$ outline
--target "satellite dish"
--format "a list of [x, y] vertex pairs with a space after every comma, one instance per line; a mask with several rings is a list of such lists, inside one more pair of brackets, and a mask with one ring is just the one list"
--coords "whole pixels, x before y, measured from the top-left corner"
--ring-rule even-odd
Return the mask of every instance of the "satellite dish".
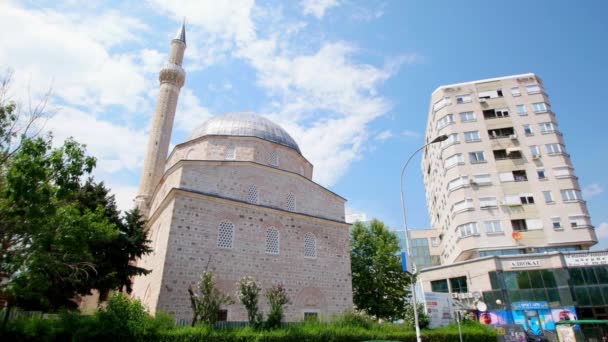
[[487, 311], [487, 306], [484, 302], [480, 301], [476, 304], [476, 306], [477, 310], [483, 312]]

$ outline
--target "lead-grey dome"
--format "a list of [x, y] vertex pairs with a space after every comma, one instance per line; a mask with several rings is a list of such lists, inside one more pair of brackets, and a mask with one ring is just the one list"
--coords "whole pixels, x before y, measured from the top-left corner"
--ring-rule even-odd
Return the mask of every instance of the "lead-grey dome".
[[283, 128], [271, 121], [259, 115], [252, 113], [231, 113], [218, 116], [210, 119], [192, 131], [187, 140], [192, 140], [203, 136], [218, 135], [257, 137], [269, 141], [280, 144], [293, 149], [300, 153], [300, 149], [294, 140]]

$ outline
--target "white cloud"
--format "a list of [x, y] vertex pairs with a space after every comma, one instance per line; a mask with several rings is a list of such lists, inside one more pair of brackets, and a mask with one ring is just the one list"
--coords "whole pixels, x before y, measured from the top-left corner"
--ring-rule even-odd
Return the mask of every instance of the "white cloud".
[[141, 130], [134, 129], [96, 118], [94, 115], [83, 112], [70, 107], [64, 107], [46, 123], [45, 129], [53, 132], [55, 144], [60, 145], [67, 137], [73, 137], [79, 142], [87, 145], [87, 153], [98, 158], [97, 169], [104, 173], [113, 173], [124, 169], [133, 171], [138, 169], [141, 165], [147, 144], [147, 135]]
[[604, 192], [604, 190], [603, 186], [597, 183], [593, 183], [586, 186], [584, 187], [582, 191], [583, 192], [583, 196], [588, 199], [592, 197], [596, 196]]
[[207, 108], [202, 106], [198, 98], [194, 94], [191, 89], [184, 87], [180, 93], [178, 105], [176, 113], [174, 128], [184, 132], [189, 133], [196, 127], [211, 117], [211, 114]]
[[21, 94], [31, 79], [31, 92], [34, 97], [47, 90], [48, 82], [52, 81], [55, 95], [69, 104], [94, 108], [112, 105], [121, 105], [133, 111], [142, 101], [146, 83], [142, 70], [137, 67], [136, 56], [128, 54], [113, 54], [107, 49], [112, 46], [136, 39], [134, 33], [140, 30], [145, 30], [146, 26], [137, 20], [113, 11], [103, 11], [93, 16], [82, 14], [67, 13], [46, 9], [23, 9], [9, 2], [1, 2], [0, 7], [0, 32], [14, 32], [10, 34], [0, 35], [0, 65], [9, 66], [17, 70], [15, 84]]
[[374, 139], [380, 141], [384, 141], [393, 137], [394, 136], [392, 132], [390, 130], [386, 130], [377, 134]]
[[[397, 72], [401, 64], [410, 63], [416, 58], [411, 54], [388, 59], [382, 67], [352, 61], [358, 51], [353, 45], [346, 42], [321, 42], [317, 48], [304, 48], [292, 39], [306, 25], [284, 21], [280, 9], [255, 7], [253, 1], [229, 2], [200, 2], [153, 0], [153, 5], [162, 12], [167, 12], [177, 18], [185, 15], [197, 40], [204, 43], [200, 49], [204, 51], [213, 51], [209, 57], [200, 52], [197, 42], [189, 38], [186, 56], [194, 54], [198, 60], [198, 67], [206, 63], [199, 60], [204, 59], [219, 61], [229, 57], [245, 59], [256, 71], [256, 82], [270, 98], [270, 105], [262, 110], [293, 135], [305, 155], [315, 166], [315, 181], [327, 186], [332, 185], [361, 154], [363, 145], [368, 138], [367, 125], [376, 118], [387, 113], [391, 106], [388, 100], [378, 95], [378, 87]], [[338, 5], [337, 1], [301, 2], [307, 13], [320, 17], [331, 7]], [[188, 125], [204, 111], [193, 95], [190, 114], [178, 114], [183, 117], [177, 127]], [[255, 18], [263, 18], [262, 30], [256, 30]], [[187, 97], [185, 92], [181, 102]]]
[[339, 0], [302, 0], [301, 5], [303, 8], [303, 13], [306, 15], [313, 15], [318, 19], [322, 19], [326, 11], [331, 8], [339, 5]]
[[132, 209], [135, 205], [134, 199], [137, 193], [138, 186], [119, 185], [113, 186], [112, 183], [108, 183], [108, 187], [111, 189], [111, 193], [115, 195], [116, 204], [119, 210], [126, 211]]
[[422, 137], [422, 134], [418, 132], [410, 130], [405, 130], [401, 132], [401, 136], [411, 138], [418, 138]]

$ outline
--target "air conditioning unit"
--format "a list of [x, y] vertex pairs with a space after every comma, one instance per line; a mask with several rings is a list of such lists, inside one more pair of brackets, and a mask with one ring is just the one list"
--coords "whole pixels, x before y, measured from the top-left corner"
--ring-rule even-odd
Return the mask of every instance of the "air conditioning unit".
[[540, 154], [536, 154], [532, 156], [532, 159], [537, 160], [541, 158], [541, 155]]
[[513, 134], [509, 135], [509, 137], [511, 140], [515, 140], [517, 139], [517, 135], [516, 134]]
[[480, 98], [479, 101], [479, 103], [486, 103], [486, 99], [484, 98]]
[[470, 179], [469, 182], [470, 185], [477, 185], [477, 183], [474, 179]]

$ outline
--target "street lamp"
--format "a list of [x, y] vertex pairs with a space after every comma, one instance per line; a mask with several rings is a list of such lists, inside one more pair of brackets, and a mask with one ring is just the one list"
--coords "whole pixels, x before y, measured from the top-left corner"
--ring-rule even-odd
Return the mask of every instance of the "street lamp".
[[[445, 135], [441, 135], [424, 145], [411, 154], [404, 165], [401, 171], [400, 184], [400, 189], [402, 213], [404, 232], [405, 237], [404, 240], [405, 253], [407, 257], [407, 260], [412, 260], [409, 245], [409, 241], [408, 230], [406, 220], [406, 214], [404, 201], [403, 182], [403, 178], [406, 167], [415, 155], [420, 151], [429, 145], [447, 140], [449, 136]], [[410, 272], [411, 296], [414, 314], [415, 326], [417, 342], [421, 342], [419, 322], [417, 307], [415, 287], [414, 276], [413, 272]], [[410, 261], [414, 267], [413, 261]]]

